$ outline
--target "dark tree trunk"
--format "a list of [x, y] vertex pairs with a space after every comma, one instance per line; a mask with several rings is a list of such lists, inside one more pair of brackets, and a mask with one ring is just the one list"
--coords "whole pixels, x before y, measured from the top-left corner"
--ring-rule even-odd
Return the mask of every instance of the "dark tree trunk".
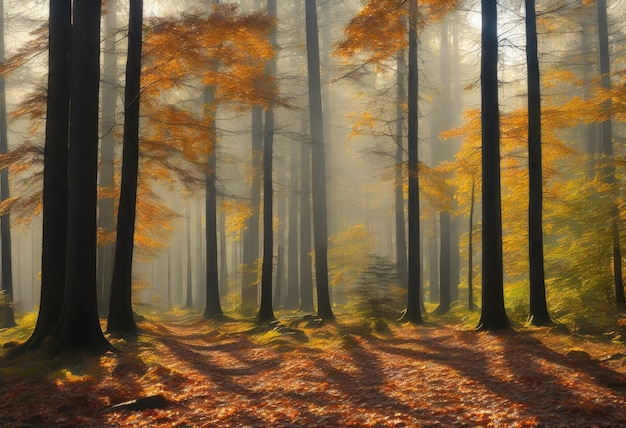
[[420, 221], [418, 163], [418, 78], [417, 31], [418, 11], [416, 2], [409, 2], [409, 30], [408, 91], [408, 166], [407, 170], [408, 180], [408, 259], [407, 308], [401, 320], [413, 323], [422, 323], [421, 311], [422, 299], [421, 293], [420, 244]]
[[143, 12], [143, 0], [130, 0], [129, 12], [128, 52], [126, 70], [124, 135], [121, 192], [118, 213], [117, 232], [107, 332], [118, 335], [129, 334], [136, 335], [137, 329], [133, 316], [132, 303], [132, 269], [136, 208], [139, 153], [139, 124], [141, 65]]
[[[10, 216], [8, 213], [0, 216], [1, 261], [1, 270], [2, 272], [0, 288], [4, 293], [5, 301], [4, 316], [0, 323], [0, 328], [12, 327], [16, 325], [15, 321], [13, 303], [13, 286], [10, 221]], [[4, 74], [0, 74], [0, 154], [8, 154], [8, 149], [7, 115], [5, 77]], [[10, 197], [9, 184], [8, 167], [0, 170], [0, 202], [4, 201]], [[4, 1], [0, 1], [0, 62], [4, 62], [5, 56], [4, 29]]]
[[[615, 166], [613, 157], [612, 128], [611, 114], [612, 108], [612, 101], [609, 96], [603, 104], [603, 109], [608, 115], [607, 119], [601, 123], [602, 147], [602, 154], [606, 156], [605, 164], [602, 169], [604, 180], [613, 188], [614, 196], [613, 205], [611, 208], [611, 224], [613, 239], [613, 261], [614, 283], [616, 302], [619, 306], [623, 306], [626, 302], [624, 288], [622, 270], [622, 262], [620, 242], [620, 232], [619, 209], [617, 205], [618, 191], [616, 187]], [[601, 83], [603, 88], [607, 90], [611, 89], [609, 43], [608, 34], [608, 25], [606, 5], [606, 0], [597, 0], [598, 25]]]
[[526, 0], [526, 38], [527, 44], [526, 51], [528, 83], [528, 142], [529, 164], [529, 236], [530, 298], [530, 322], [534, 325], [543, 325], [550, 324], [550, 319], [547, 308], [545, 287], [542, 218], [543, 203], [542, 192], [541, 104], [540, 87], [540, 75], [538, 57], [536, 20], [535, 0]]
[[311, 244], [311, 210], [310, 199], [311, 195], [310, 190], [310, 146], [306, 143], [301, 144], [301, 169], [300, 173], [301, 177], [300, 204], [300, 299], [300, 310], [304, 312], [314, 312], [314, 303], [312, 273]]
[[397, 65], [396, 80], [397, 89], [396, 98], [396, 119], [395, 142], [396, 146], [395, 159], [396, 164], [395, 173], [394, 193], [395, 199], [395, 223], [396, 245], [396, 262], [398, 270], [398, 284], [402, 287], [406, 287], [407, 283], [407, 249], [406, 236], [405, 217], [403, 164], [404, 160], [403, 136], [404, 130], [404, 110], [403, 106], [406, 100], [405, 81], [406, 77], [405, 62], [405, 50], [398, 50], [396, 61]]
[[297, 309], [300, 301], [300, 293], [298, 273], [298, 200], [297, 196], [298, 194], [297, 186], [298, 180], [298, 170], [297, 147], [293, 142], [290, 148], [290, 182], [289, 186], [288, 237], [288, 253], [287, 298], [285, 304], [286, 309], [294, 310]]
[[68, 216], [66, 285], [62, 311], [59, 319], [57, 332], [60, 350], [87, 349], [94, 352], [102, 352], [112, 348], [101, 332], [97, 308], [96, 281], [96, 258], [98, 142], [98, 101], [100, 70], [100, 29], [101, 3], [97, 1], [75, 0], [73, 7], [71, 80], [71, 102], [68, 162]]
[[319, 41], [316, 4], [316, 0], [305, 0], [306, 20], [306, 36], [309, 96], [309, 105], [313, 178], [312, 183], [314, 245], [315, 249], [316, 280], [318, 307], [318, 316], [324, 319], [333, 319], [334, 317], [330, 301], [327, 254], [328, 246], [326, 180], [326, 165], [324, 141], [324, 130], [321, 93], [319, 47]]
[[498, 61], [497, 14], [496, 0], [481, 0], [482, 16], [481, 96], [482, 116], [482, 243], [483, 247], [482, 262], [482, 298], [481, 317], [477, 328], [483, 330], [508, 328], [509, 324], [504, 305], [503, 278], [501, 202], [500, 167], [500, 135], [497, 68]]
[[217, 144], [215, 120], [215, 96], [213, 88], [207, 87], [204, 93], [205, 114], [209, 115], [211, 131], [210, 130], [211, 138], [208, 161], [208, 169], [205, 186], [206, 202], [205, 228], [206, 236], [206, 304], [204, 313], [204, 317], [208, 319], [221, 316], [223, 312], [221, 308], [219, 292], [218, 256], [217, 239], [217, 193], [216, 189], [217, 149]]
[[124, 139], [123, 152], [121, 189], [118, 212], [117, 233], [107, 331], [112, 334], [121, 335], [128, 334], [135, 335], [138, 330], [133, 317], [132, 300], [132, 270], [137, 192], [139, 152], [139, 122], [143, 10], [143, 0], [131, 0], [129, 6], [128, 52], [126, 68]]
[[[104, 43], [103, 62], [104, 75], [101, 84], [102, 102], [101, 125], [100, 176], [100, 188], [110, 188], [114, 182], [114, 159], [116, 118], [118, 94], [117, 59], [116, 45], [117, 23], [117, 0], [108, 0], [106, 5], [107, 13], [104, 20], [106, 35]], [[98, 304], [100, 317], [107, 317], [109, 306], [110, 293], [115, 247], [115, 243], [100, 243], [97, 249], [98, 258], [97, 263], [97, 276]], [[108, 234], [115, 230], [114, 215], [114, 199], [107, 196], [99, 199], [98, 214], [98, 226]]]
[[[261, 298], [260, 307], [256, 319], [256, 323], [264, 323], [275, 319], [272, 303], [273, 251], [273, 186], [272, 175], [274, 128], [274, 110], [272, 105], [265, 114], [265, 126], [263, 152], [263, 251], [261, 287]], [[267, 0], [267, 10], [268, 16], [276, 17], [276, 0]], [[273, 58], [268, 65], [268, 71], [270, 75], [275, 75], [276, 69], [276, 64]], [[274, 28], [270, 35], [270, 42], [276, 47], [276, 31]]]
[[[266, 110], [265, 121], [265, 131], [263, 153], [263, 252], [261, 286], [261, 299], [259, 311], [256, 317], [257, 323], [264, 323], [275, 319], [272, 303], [273, 255], [273, 194], [272, 171], [273, 141], [273, 109]], [[268, 0], [268, 12], [271, 1], [272, 0]]]

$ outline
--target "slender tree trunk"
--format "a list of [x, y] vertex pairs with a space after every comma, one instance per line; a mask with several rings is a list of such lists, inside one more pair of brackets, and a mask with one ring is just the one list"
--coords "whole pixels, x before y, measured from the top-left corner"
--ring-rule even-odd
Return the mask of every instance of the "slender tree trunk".
[[300, 301], [300, 293], [298, 273], [298, 196], [298, 168], [297, 149], [296, 144], [292, 143], [290, 147], [290, 172], [288, 224], [288, 264], [287, 297], [285, 305], [287, 309], [293, 310], [297, 309]]
[[396, 145], [395, 160], [396, 164], [395, 173], [394, 193], [395, 199], [395, 223], [396, 245], [396, 262], [398, 270], [398, 284], [402, 287], [406, 287], [407, 283], [407, 250], [405, 220], [404, 187], [404, 176], [403, 172], [404, 160], [403, 156], [404, 110], [403, 106], [407, 96], [405, 89], [406, 70], [405, 69], [405, 50], [398, 50], [396, 58], [397, 69], [396, 76], [396, 84], [397, 88], [396, 97], [396, 120], [395, 141]]
[[482, 298], [481, 317], [477, 328], [483, 330], [508, 328], [509, 324], [504, 305], [503, 278], [501, 200], [500, 169], [500, 131], [497, 66], [498, 62], [497, 13], [496, 0], [481, 0], [482, 18], [481, 95], [482, 117], [482, 242], [483, 247], [482, 264]]
[[186, 250], [187, 255], [186, 262], [187, 271], [186, 278], [186, 301], [185, 306], [188, 310], [193, 308], [193, 295], [192, 266], [191, 235], [191, 222], [190, 215], [191, 217], [190, 202], [186, 201]]
[[[202, 235], [202, 205], [203, 201], [196, 200], [195, 215], [196, 243], [195, 255], [197, 270], [197, 293], [196, 300], [197, 304], [201, 304], [206, 301], [206, 275], [204, 275], [205, 269], [205, 255]], [[223, 290], [220, 289], [220, 295], [223, 295]]]
[[[275, 309], [279, 309], [283, 305], [287, 291], [285, 285], [285, 233], [286, 211], [286, 195], [282, 192], [277, 192], [276, 196], [277, 202], [277, 219], [278, 229], [276, 233], [277, 242], [276, 263], [276, 276], [273, 300]], [[278, 176], [278, 182], [281, 188], [285, 188], [286, 178], [286, 170], [284, 162], [277, 170]]]
[[118, 211], [117, 234], [111, 290], [111, 294], [107, 332], [114, 334], [136, 334], [137, 330], [133, 315], [132, 302], [132, 272], [138, 177], [139, 149], [139, 122], [142, 40], [143, 12], [143, 0], [131, 0], [129, 7], [128, 51], [126, 69], [124, 139], [123, 152], [121, 192]]
[[[114, 182], [114, 164], [115, 132], [118, 90], [116, 39], [117, 30], [117, 0], [108, 0], [106, 5], [107, 13], [104, 20], [106, 35], [104, 43], [103, 66], [104, 75], [101, 84], [102, 100], [101, 129], [102, 133], [100, 155], [100, 187], [105, 188], [109, 191]], [[98, 245], [97, 276], [99, 314], [106, 318], [109, 304], [115, 246], [114, 242], [105, 242]], [[108, 234], [112, 234], [115, 230], [114, 215], [114, 198], [106, 196], [99, 199], [98, 214], [98, 226]]]
[[437, 234], [438, 236], [438, 223], [436, 215], [433, 215], [431, 219], [432, 223], [432, 232], [428, 234], [424, 239], [428, 245], [428, 252], [429, 284], [429, 302], [432, 303], [439, 302], [440, 298], [439, 275], [439, 256]]
[[[257, 323], [264, 323], [275, 319], [272, 303], [273, 243], [273, 185], [272, 172], [274, 132], [274, 109], [271, 105], [265, 114], [265, 125], [263, 155], [263, 251], [261, 287], [261, 301], [259, 311], [256, 318]], [[267, 0], [267, 15], [275, 18], [277, 13], [276, 6], [276, 0]], [[275, 59], [271, 59], [268, 65], [268, 71], [271, 76], [275, 75], [276, 71], [276, 64]], [[270, 42], [276, 47], [276, 31], [274, 28], [270, 34]]]
[[474, 216], [475, 194], [475, 180], [472, 176], [472, 181], [470, 205], [468, 232], [468, 301], [468, 309], [472, 312], [474, 309], [473, 282], [473, 220]]
[[[5, 318], [1, 321], [0, 328], [5, 327], [12, 327], [16, 325], [15, 321], [13, 303], [13, 283], [12, 264], [11, 241], [10, 216], [8, 213], [0, 216], [1, 262], [1, 270], [2, 272], [0, 288], [5, 294], [6, 305], [4, 309]], [[1, 73], [0, 78], [0, 154], [8, 154], [8, 142], [7, 119], [5, 76]], [[0, 170], [0, 202], [4, 201], [10, 197], [8, 167]], [[4, 62], [5, 56], [4, 29], [4, 0], [0, 0], [0, 62]]]
[[[272, 171], [273, 141], [273, 109], [266, 110], [265, 123], [265, 132], [263, 156], [263, 253], [261, 287], [261, 301], [259, 311], [256, 318], [257, 323], [264, 323], [275, 319], [272, 303], [273, 251], [273, 194]], [[270, 5], [273, 0], [268, 0], [268, 12]]]
[[217, 193], [216, 189], [217, 157], [217, 144], [215, 120], [216, 109], [215, 106], [215, 96], [213, 87], [206, 87], [204, 93], [204, 97], [205, 113], [208, 117], [210, 121], [211, 135], [208, 163], [208, 170], [205, 187], [206, 201], [205, 227], [206, 239], [206, 302], [204, 316], [207, 319], [221, 316], [223, 312], [221, 308], [219, 292], [218, 256], [217, 241]]
[[[602, 171], [604, 179], [614, 190], [614, 198], [611, 209], [611, 224], [613, 239], [613, 261], [614, 283], [616, 302], [619, 306], [623, 306], [626, 302], [623, 282], [620, 240], [620, 230], [619, 209], [617, 205], [617, 193], [615, 171], [615, 166], [613, 157], [612, 128], [611, 114], [612, 108], [612, 101], [609, 96], [602, 106], [608, 117], [601, 124], [602, 134], [602, 154], [606, 156], [605, 164]], [[608, 36], [608, 23], [606, 5], [606, 0], [597, 0], [598, 26], [600, 63], [601, 83], [604, 90], [611, 90], [609, 43]]]
[[319, 41], [316, 4], [316, 0], [305, 0], [306, 20], [306, 36], [308, 75], [310, 125], [311, 129], [311, 136], [312, 166], [313, 176], [312, 185], [314, 238], [318, 311], [318, 316], [324, 319], [333, 319], [334, 317], [330, 301], [327, 254], [328, 245], [326, 185], [326, 165], [324, 141], [324, 131], [322, 107], [320, 75]]
[[58, 323], [59, 350], [86, 349], [95, 352], [101, 352], [112, 348], [101, 332], [97, 308], [96, 281], [96, 225], [98, 150], [98, 101], [100, 70], [100, 29], [101, 3], [97, 1], [75, 0], [73, 7], [73, 20], [72, 37], [70, 137], [68, 155], [68, 217], [66, 285], [62, 311]]
[[450, 243], [450, 228], [451, 222], [450, 213], [442, 211], [440, 214], [440, 265], [440, 294], [439, 305], [436, 311], [439, 314], [444, 314], [449, 311], [451, 302], [451, 271], [450, 256], [451, 252]]
[[422, 323], [421, 311], [422, 299], [421, 293], [420, 244], [420, 219], [418, 166], [419, 162], [418, 157], [418, 82], [417, 25], [418, 17], [417, 2], [409, 2], [409, 30], [408, 91], [408, 166], [407, 170], [408, 180], [408, 236], [408, 265], [407, 308], [401, 320], [413, 323]]
[[304, 312], [314, 312], [314, 303], [312, 273], [311, 242], [311, 210], [310, 199], [311, 195], [310, 191], [311, 187], [310, 182], [310, 147], [306, 142], [301, 145], [301, 169], [300, 173], [301, 177], [300, 204], [300, 299], [300, 310]]
[[259, 218], [261, 203], [260, 195], [261, 191], [262, 158], [263, 144], [263, 112], [261, 107], [253, 107], [251, 112], [252, 120], [252, 128], [251, 149], [252, 179], [250, 189], [251, 215], [247, 222], [247, 229], [244, 236], [244, 258], [242, 278], [242, 314], [247, 316], [252, 314], [257, 305], [258, 276], [257, 271], [257, 261], [259, 258]]
[[220, 212], [220, 217], [219, 221], [220, 229], [219, 239], [220, 257], [220, 267], [219, 271], [220, 275], [220, 294], [224, 296], [227, 292], [229, 275], [228, 270], [227, 249], [226, 236], [226, 212], [222, 209]]
[[530, 290], [530, 322], [534, 325], [545, 325], [551, 323], [547, 308], [545, 287], [543, 245], [542, 214], [543, 207], [542, 182], [541, 115], [540, 76], [538, 56], [535, 0], [526, 0], [526, 38], [527, 44], [526, 51], [528, 83], [528, 139], [529, 161], [529, 240]]

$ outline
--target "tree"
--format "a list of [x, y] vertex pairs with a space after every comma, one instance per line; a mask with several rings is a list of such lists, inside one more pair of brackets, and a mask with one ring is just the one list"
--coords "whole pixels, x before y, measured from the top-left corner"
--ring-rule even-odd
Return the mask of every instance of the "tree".
[[526, 46], [528, 97], [528, 150], [529, 172], [529, 236], [530, 302], [530, 320], [533, 325], [545, 325], [551, 323], [547, 308], [545, 289], [543, 245], [543, 203], [541, 131], [541, 108], [540, 75], [538, 57], [535, 0], [526, 0]]
[[288, 262], [287, 289], [287, 296], [285, 306], [288, 309], [298, 309], [300, 301], [300, 293], [298, 273], [298, 200], [296, 196], [298, 192], [297, 190], [298, 184], [298, 170], [297, 145], [293, 143], [290, 146], [289, 189], [288, 228]]
[[[13, 284], [12, 263], [11, 242], [10, 213], [5, 213], [0, 216], [1, 264], [1, 268], [2, 274], [0, 288], [4, 293], [5, 301], [3, 305], [4, 318], [1, 322], [0, 327], [12, 327], [16, 325], [14, 317], [13, 302]], [[0, 76], [0, 155], [8, 154], [8, 140], [5, 77], [3, 73]], [[9, 186], [8, 167], [0, 169], [0, 203], [6, 201], [10, 196]], [[5, 61], [4, 24], [4, 0], [0, 1], [0, 62]]]
[[[608, 185], [613, 188], [616, 184], [613, 143], [613, 136], [611, 116], [612, 102], [608, 96], [601, 106], [607, 117], [601, 122], [601, 153], [607, 157], [602, 168], [603, 178]], [[599, 51], [599, 66], [601, 77], [601, 85], [604, 90], [610, 91], [611, 87], [608, 27], [606, 0], [597, 0]], [[611, 212], [611, 229], [613, 237], [613, 275], [616, 303], [620, 306], [626, 305], [622, 269], [622, 260], [620, 242], [620, 231], [619, 208], [615, 199]]]
[[482, 136], [482, 254], [482, 297], [481, 316], [477, 328], [483, 330], [508, 328], [509, 324], [504, 307], [502, 239], [501, 189], [500, 182], [500, 125], [498, 95], [498, 78], [497, 74], [498, 58], [497, 14], [496, 0], [481, 0], [482, 25], [481, 46], [481, 104], [482, 114], [481, 118]]
[[404, 125], [404, 110], [403, 106], [406, 98], [405, 84], [406, 80], [405, 59], [405, 51], [401, 49], [397, 51], [396, 58], [396, 118], [395, 141], [396, 146], [395, 155], [394, 195], [395, 199], [395, 210], [396, 260], [398, 271], [398, 282], [402, 287], [406, 287], [408, 270], [407, 261], [407, 251], [405, 217], [404, 190], [404, 176], [403, 172], [404, 160], [404, 147], [403, 143]]
[[98, 200], [98, 216], [99, 238], [98, 246], [97, 275], [99, 310], [101, 315], [106, 317], [109, 304], [111, 280], [115, 248], [114, 243], [115, 224], [114, 219], [114, 199], [111, 195], [113, 189], [115, 172], [114, 167], [115, 135], [118, 93], [118, 79], [116, 43], [117, 25], [117, 0], [108, 0], [106, 4], [104, 53], [103, 51], [103, 76], [101, 84], [101, 136], [99, 185], [102, 189], [106, 189], [105, 195]]
[[32, 335], [23, 345], [21, 349], [36, 349], [44, 339], [50, 335], [60, 315], [63, 302], [65, 286], [66, 259], [67, 203], [67, 178], [70, 83], [69, 75], [71, 28], [71, 0], [51, 0], [49, 8], [48, 85], [45, 144], [44, 149], [43, 200], [42, 258], [40, 307], [36, 325]]
[[407, 138], [408, 150], [408, 164], [407, 168], [408, 182], [408, 248], [407, 307], [402, 319], [409, 322], [416, 323], [422, 323], [421, 309], [420, 226], [419, 216], [420, 212], [419, 200], [418, 153], [418, 87], [417, 28], [418, 18], [417, 3], [411, 2], [409, 6], [409, 40], [408, 63], [408, 134]]
[[76, 0], [73, 5], [72, 46], [70, 105], [70, 119], [67, 178], [68, 182], [67, 241], [67, 264], [65, 292], [62, 309], [58, 322], [58, 335], [60, 349], [88, 349], [97, 353], [111, 349], [100, 328], [97, 307], [96, 284], [96, 224], [98, 145], [98, 100], [100, 69], [100, 31], [101, 3], [87, 0]]
[[312, 276], [311, 237], [311, 176], [310, 145], [304, 142], [301, 144], [300, 175], [301, 188], [300, 191], [300, 305], [299, 310], [306, 312], [310, 312], [314, 311], [314, 302]]
[[322, 107], [320, 75], [319, 41], [316, 4], [316, 0], [305, 0], [307, 61], [309, 97], [309, 107], [312, 162], [312, 177], [313, 224], [315, 257], [315, 271], [318, 305], [318, 316], [324, 319], [333, 319], [334, 316], [330, 302], [330, 294], [328, 276], [328, 261], [327, 257], [328, 247], [326, 184], [326, 164], [324, 148], [324, 131]]
[[[273, 187], [272, 176], [274, 132], [274, 107], [270, 104], [265, 113], [265, 126], [263, 146], [263, 253], [261, 287], [261, 301], [259, 310], [256, 319], [257, 323], [265, 323], [275, 319], [272, 303], [273, 253]], [[267, 10], [268, 16], [275, 18], [277, 13], [276, 6], [276, 0], [267, 0]], [[276, 72], [276, 63], [275, 59], [271, 59], [268, 64], [267, 68], [269, 76], [274, 76]], [[273, 46], [277, 46], [276, 35], [276, 31], [274, 28], [270, 34], [270, 41]]]
[[111, 294], [107, 332], [120, 335], [127, 334], [136, 335], [137, 329], [133, 316], [132, 303], [132, 272], [136, 210], [139, 155], [139, 124], [141, 69], [143, 13], [143, 0], [131, 0], [129, 7], [128, 51], [126, 68], [124, 137], [121, 190], [118, 211], [117, 234], [111, 288]]

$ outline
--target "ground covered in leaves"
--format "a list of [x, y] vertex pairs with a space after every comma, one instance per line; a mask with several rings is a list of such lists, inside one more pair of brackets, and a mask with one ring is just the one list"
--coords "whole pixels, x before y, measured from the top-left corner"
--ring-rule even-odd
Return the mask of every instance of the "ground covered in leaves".
[[[504, 427], [609, 427], [626, 426], [626, 349], [623, 343], [578, 337], [551, 328], [527, 329], [503, 333], [482, 333], [440, 324], [410, 325], [346, 322], [340, 317], [336, 323], [319, 325], [291, 318], [281, 320], [285, 328], [259, 329], [250, 321], [199, 321], [200, 316], [164, 320], [149, 317], [139, 323], [142, 333], [137, 341], [112, 341], [122, 352], [100, 356], [58, 356], [50, 359], [36, 353], [9, 360], [0, 357], [0, 426], [23, 427], [53, 426], [100, 427], [113, 426], [234, 427], [255, 426], [308, 427], [359, 426], [386, 427], [485, 426]], [[141, 410], [109, 408], [116, 403], [162, 394], [166, 406]]]

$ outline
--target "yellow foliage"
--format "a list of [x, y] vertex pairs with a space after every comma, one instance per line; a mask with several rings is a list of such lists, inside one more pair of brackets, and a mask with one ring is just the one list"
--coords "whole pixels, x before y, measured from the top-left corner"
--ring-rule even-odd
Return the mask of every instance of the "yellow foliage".
[[346, 228], [329, 238], [331, 245], [328, 250], [329, 270], [332, 274], [330, 280], [331, 286], [346, 285], [354, 283], [366, 265], [370, 238], [368, 230], [364, 224], [357, 224]]

